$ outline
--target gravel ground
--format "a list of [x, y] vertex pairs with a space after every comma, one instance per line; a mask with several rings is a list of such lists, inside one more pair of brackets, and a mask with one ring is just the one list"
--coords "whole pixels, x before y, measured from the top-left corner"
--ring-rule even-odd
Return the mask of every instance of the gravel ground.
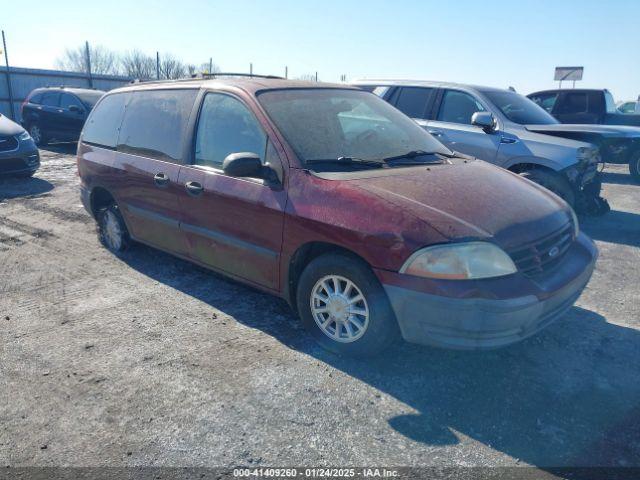
[[512, 347], [482, 353], [449, 351], [402, 344], [384, 357], [365, 362], [340, 359], [317, 348], [284, 303], [148, 247], [138, 246], [119, 259], [98, 245], [93, 221], [80, 206], [73, 145], [43, 149], [43, 166], [32, 180], [0, 179], [0, 466], [292, 466], [454, 466], [640, 466], [640, 304], [637, 291], [640, 274], [640, 186], [632, 184], [625, 166], [607, 166], [603, 191], [613, 210], [604, 217], [583, 219], [582, 228], [596, 240], [601, 253], [593, 280], [569, 314], [535, 337]]

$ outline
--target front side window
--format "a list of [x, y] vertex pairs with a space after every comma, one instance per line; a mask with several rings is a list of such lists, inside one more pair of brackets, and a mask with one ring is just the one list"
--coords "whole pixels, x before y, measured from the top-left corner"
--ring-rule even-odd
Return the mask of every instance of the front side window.
[[47, 106], [56, 107], [59, 105], [59, 101], [60, 93], [58, 92], [49, 92], [44, 94], [42, 101], [42, 105]]
[[486, 111], [482, 104], [471, 95], [464, 92], [453, 90], [446, 90], [443, 97], [437, 119], [444, 122], [472, 125], [471, 119], [474, 113], [481, 111]]
[[538, 125], [555, 124], [560, 123], [532, 100], [515, 92], [495, 90], [488, 90], [482, 92], [497, 109], [498, 109], [512, 122], [524, 125]]
[[66, 109], [67, 109], [72, 105], [74, 105], [80, 107], [80, 103], [81, 103], [77, 98], [72, 95], [67, 93], [63, 93], [61, 96], [60, 101], [60, 107]]
[[541, 94], [537, 95], [531, 97], [531, 100], [542, 108], [549, 113], [552, 112], [558, 97], [558, 93], [549, 93], [545, 94]]
[[258, 95], [258, 99], [298, 157], [302, 162], [327, 161], [348, 163], [348, 159], [375, 160], [405, 154], [412, 151], [421, 151], [447, 154], [451, 152], [410, 119], [386, 102], [375, 95], [360, 90], [321, 88], [268, 90]]
[[409, 117], [414, 118], [422, 119], [426, 118], [426, 108], [433, 92], [433, 88], [409, 87], [402, 87], [398, 96], [395, 106]]
[[[615, 101], [613, 96], [609, 91], [605, 91], [604, 93], [604, 97], [606, 106], [606, 112], [609, 113], [615, 113], [616, 111], [616, 106]], [[628, 102], [631, 104], [631, 108], [629, 112], [627, 113], [633, 113], [635, 109], [635, 102]]]
[[120, 93], [106, 96], [94, 109], [85, 124], [82, 134], [82, 141], [102, 147], [115, 148], [117, 144], [119, 131], [122, 121], [126, 102], [130, 94]]
[[195, 164], [221, 169], [224, 159], [232, 153], [248, 152], [257, 154], [264, 160], [267, 137], [255, 117], [244, 103], [230, 95], [215, 93], [210, 93], [205, 96], [198, 123], [195, 146]]
[[559, 105], [557, 113], [560, 114], [566, 114], [587, 113], [587, 94], [579, 92], [564, 93], [563, 101]]
[[183, 151], [185, 131], [197, 92], [194, 88], [180, 90], [150, 90], [133, 92], [126, 108], [118, 143], [118, 150], [123, 152], [157, 159], [174, 163], [180, 163]]

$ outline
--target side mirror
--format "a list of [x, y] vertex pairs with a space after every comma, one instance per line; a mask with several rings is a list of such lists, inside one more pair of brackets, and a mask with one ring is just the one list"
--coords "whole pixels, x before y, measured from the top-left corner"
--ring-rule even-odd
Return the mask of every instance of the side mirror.
[[495, 119], [490, 112], [476, 112], [472, 115], [471, 122], [472, 124], [481, 128], [487, 133], [494, 132], [496, 123]]
[[259, 155], [249, 152], [240, 152], [228, 155], [223, 162], [222, 168], [225, 174], [234, 177], [265, 178], [264, 169]]
[[75, 105], [70, 105], [68, 108], [69, 111], [78, 113], [82, 113], [83, 111], [83, 110], [80, 106], [73, 104]]

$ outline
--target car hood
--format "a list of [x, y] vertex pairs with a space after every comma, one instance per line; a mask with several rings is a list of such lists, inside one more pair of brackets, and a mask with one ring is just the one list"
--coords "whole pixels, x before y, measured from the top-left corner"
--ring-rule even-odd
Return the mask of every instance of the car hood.
[[360, 188], [392, 204], [397, 208], [422, 220], [448, 240], [490, 239], [505, 249], [513, 248], [538, 239], [562, 228], [571, 220], [569, 208], [565, 202], [545, 189], [513, 173], [479, 160], [473, 160], [468, 162], [419, 168], [407, 168], [401, 173], [382, 175], [372, 178], [352, 180]]
[[525, 128], [530, 131], [537, 133], [556, 135], [581, 133], [593, 135], [597, 135], [608, 138], [631, 137], [640, 137], [640, 127], [625, 126], [578, 124], [550, 124], [548, 125], [526, 125]]
[[16, 123], [12, 121], [4, 115], [0, 115], [0, 136], [6, 137], [7, 136], [12, 136], [17, 135], [23, 132], [25, 130], [21, 126]]

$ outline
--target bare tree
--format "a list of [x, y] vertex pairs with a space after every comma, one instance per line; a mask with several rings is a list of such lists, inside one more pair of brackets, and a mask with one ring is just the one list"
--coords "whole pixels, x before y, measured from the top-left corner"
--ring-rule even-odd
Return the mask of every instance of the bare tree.
[[187, 76], [187, 68], [180, 60], [176, 59], [173, 55], [166, 53], [160, 55], [160, 77], [164, 79], [176, 79], [183, 78]]
[[[99, 74], [120, 74], [119, 68], [118, 55], [104, 46], [98, 45], [89, 47], [90, 60], [92, 73]], [[66, 49], [64, 54], [56, 60], [56, 66], [63, 70], [79, 72], [87, 72], [88, 68], [87, 65], [86, 50], [84, 45], [78, 47]]]
[[152, 57], [138, 50], [133, 50], [122, 55], [120, 61], [124, 74], [132, 78], [147, 80], [156, 77], [156, 60]]

